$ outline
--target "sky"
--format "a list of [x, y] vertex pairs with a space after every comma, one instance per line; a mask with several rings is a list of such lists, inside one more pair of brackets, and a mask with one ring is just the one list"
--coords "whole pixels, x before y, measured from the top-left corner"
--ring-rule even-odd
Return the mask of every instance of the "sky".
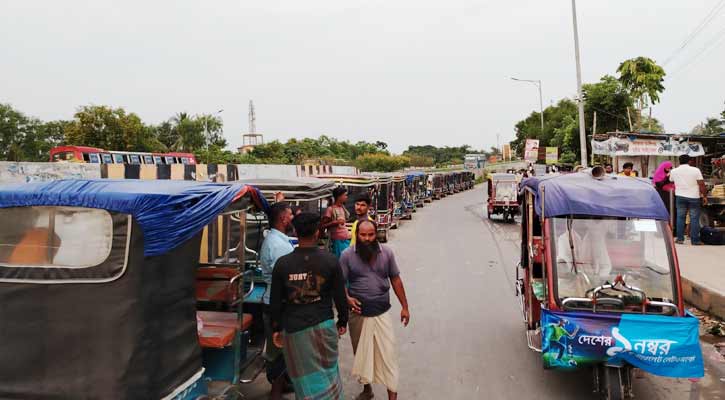
[[[448, 0], [400, 0], [216, 1], [4, 0], [0, 4], [0, 102], [9, 103], [25, 113], [45, 120], [70, 119], [78, 106], [92, 104], [109, 105], [137, 113], [147, 123], [159, 123], [179, 112], [213, 113], [220, 109], [230, 149], [238, 147], [247, 128], [248, 102], [254, 99], [258, 130], [266, 141], [326, 135], [346, 140], [385, 141], [396, 154], [413, 145], [457, 146], [467, 144], [482, 150], [514, 139], [514, 125], [540, 106], [535, 85], [511, 81], [511, 77], [542, 80], [544, 106], [576, 94], [571, 2], [567, 0], [530, 1]], [[578, 0], [578, 10], [583, 82], [594, 82], [607, 73], [614, 75], [621, 60], [646, 55], [661, 64], [675, 54], [666, 67], [665, 91], [653, 112], [668, 132], [686, 132], [709, 116], [717, 116], [725, 107], [725, 9], [721, 9], [693, 41], [676, 53], [685, 40], [722, 0]]]

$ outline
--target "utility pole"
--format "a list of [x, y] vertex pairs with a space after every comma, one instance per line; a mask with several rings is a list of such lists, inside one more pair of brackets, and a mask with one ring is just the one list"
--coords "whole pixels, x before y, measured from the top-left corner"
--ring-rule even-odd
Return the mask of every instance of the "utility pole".
[[584, 107], [584, 102], [582, 89], [581, 70], [581, 66], [579, 46], [576, 5], [576, 0], [572, 0], [573, 29], [574, 31], [575, 55], [576, 64], [578, 103], [579, 125], [580, 135], [581, 157], [581, 165], [586, 168], [588, 166], [587, 161], [587, 149], [585, 128]]

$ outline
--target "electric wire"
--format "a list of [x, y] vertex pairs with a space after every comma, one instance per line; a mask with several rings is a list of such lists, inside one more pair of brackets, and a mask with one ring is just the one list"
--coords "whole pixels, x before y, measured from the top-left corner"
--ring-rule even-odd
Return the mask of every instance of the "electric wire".
[[725, 38], [725, 28], [723, 28], [711, 38], [702, 49], [672, 73], [670, 80], [671, 80], [681, 75], [679, 74], [684, 71], [694, 64], [708, 51], [718, 47], [722, 43]]
[[680, 54], [713, 20], [717, 16], [719, 12], [725, 9], [725, 0], [720, 0], [703, 19], [693, 31], [688, 35], [680, 46], [663, 62], [663, 66], [665, 66]]

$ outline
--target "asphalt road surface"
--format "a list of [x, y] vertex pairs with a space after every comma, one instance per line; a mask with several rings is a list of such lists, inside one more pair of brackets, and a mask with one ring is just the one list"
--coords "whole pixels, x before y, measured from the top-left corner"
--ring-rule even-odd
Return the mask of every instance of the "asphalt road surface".
[[[399, 229], [392, 231], [389, 246], [394, 249], [407, 291], [411, 314], [411, 323], [406, 329], [399, 324], [397, 334], [400, 356], [401, 375], [399, 393], [401, 399], [457, 400], [462, 399], [598, 399], [592, 392], [592, 380], [590, 371], [567, 372], [547, 371], [542, 368], [540, 355], [528, 349], [514, 288], [515, 266], [518, 261], [519, 232], [517, 224], [486, 220], [484, 209], [485, 191], [479, 185], [476, 189], [453, 195], [418, 210], [411, 221], [404, 221]], [[635, 380], [635, 395], [637, 400], [671, 399], [725, 399], [725, 381], [709, 367], [707, 376], [698, 382], [681, 379], [666, 379], [642, 373]], [[352, 364], [352, 351], [348, 336], [341, 339], [340, 357], [346, 399], [354, 399], [361, 387], [350, 375]], [[249, 399], [266, 399], [268, 386], [262, 375], [253, 386], [247, 386]], [[376, 399], [387, 399], [385, 388], [377, 386], [375, 392]], [[391, 291], [394, 314], [399, 315], [400, 306]]]

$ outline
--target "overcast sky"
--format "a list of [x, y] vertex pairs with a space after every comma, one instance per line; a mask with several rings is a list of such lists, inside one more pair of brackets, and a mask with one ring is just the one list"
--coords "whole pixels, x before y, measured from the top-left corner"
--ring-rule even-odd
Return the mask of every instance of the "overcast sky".
[[[253, 98], [257, 112], [257, 129], [267, 141], [326, 134], [347, 140], [385, 140], [396, 153], [412, 145], [469, 145], [482, 148], [512, 139], [514, 124], [538, 107], [538, 93], [533, 85], [510, 81], [509, 76], [543, 80], [544, 105], [576, 93], [571, 7], [569, 0], [493, 1], [486, 0], [304, 1], [103, 1], [57, 1], [7, 0], [0, 2], [0, 102], [8, 102], [28, 114], [44, 119], [69, 119], [78, 105], [100, 104], [124, 107], [155, 124], [178, 112], [211, 113], [221, 109], [230, 148], [238, 146], [247, 127], [247, 103]], [[603, 74], [614, 74], [620, 61], [642, 55], [663, 63], [721, 0], [579, 0], [578, 5], [584, 82], [596, 82]], [[721, 10], [705, 30], [667, 65], [666, 91], [653, 113], [670, 132], [687, 131], [707, 117], [719, 114], [725, 107], [725, 11]]]

